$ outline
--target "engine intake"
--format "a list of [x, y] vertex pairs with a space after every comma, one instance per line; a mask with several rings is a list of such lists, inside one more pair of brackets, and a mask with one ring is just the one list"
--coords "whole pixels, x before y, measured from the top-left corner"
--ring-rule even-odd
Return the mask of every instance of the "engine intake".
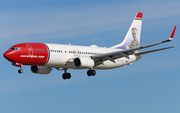
[[36, 74], [49, 74], [51, 71], [51, 67], [41, 66], [31, 66], [31, 72], [35, 73]]
[[74, 59], [73, 63], [76, 68], [81, 68], [82, 69], [95, 67], [94, 66], [95, 63], [94, 62], [94, 60], [93, 60], [89, 57], [78, 57]]

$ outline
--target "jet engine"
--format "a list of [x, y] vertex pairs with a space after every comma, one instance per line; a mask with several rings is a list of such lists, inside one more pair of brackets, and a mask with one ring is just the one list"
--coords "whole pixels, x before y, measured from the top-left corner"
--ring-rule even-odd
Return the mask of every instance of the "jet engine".
[[41, 66], [31, 66], [31, 72], [32, 72], [36, 74], [49, 74], [51, 71], [52, 70], [51, 67]]
[[76, 68], [82, 68], [80, 69], [90, 68], [94, 67], [94, 63], [95, 64], [93, 59], [92, 59], [89, 57], [78, 57], [74, 59], [73, 63]]

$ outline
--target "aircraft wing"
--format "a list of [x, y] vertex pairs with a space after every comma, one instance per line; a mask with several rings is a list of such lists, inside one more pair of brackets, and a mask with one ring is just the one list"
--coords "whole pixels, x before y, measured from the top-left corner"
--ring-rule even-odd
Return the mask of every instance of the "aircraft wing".
[[170, 47], [158, 49], [144, 52], [137, 53], [134, 51], [150, 47], [164, 43], [169, 42], [173, 39], [176, 28], [176, 26], [175, 26], [169, 38], [166, 40], [160, 42], [147, 45], [141, 46], [134, 48], [123, 50], [118, 51], [114, 52], [112, 52], [104, 54], [93, 56], [90, 57], [95, 61], [96, 65], [96, 66], [103, 63], [104, 61], [109, 60], [115, 63], [115, 61], [113, 60], [123, 57], [130, 58], [127, 56], [132, 54], [139, 55], [140, 55], [152, 52], [154, 52], [166, 49], [172, 48], [174, 47]]

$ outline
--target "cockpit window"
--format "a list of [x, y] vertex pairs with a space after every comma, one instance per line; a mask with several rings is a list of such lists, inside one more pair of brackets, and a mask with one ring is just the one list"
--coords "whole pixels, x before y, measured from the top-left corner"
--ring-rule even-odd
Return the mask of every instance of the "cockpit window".
[[11, 47], [11, 48], [8, 49], [10, 50], [21, 50], [21, 48], [15, 48]]
[[21, 50], [21, 48], [16, 48], [16, 50]]

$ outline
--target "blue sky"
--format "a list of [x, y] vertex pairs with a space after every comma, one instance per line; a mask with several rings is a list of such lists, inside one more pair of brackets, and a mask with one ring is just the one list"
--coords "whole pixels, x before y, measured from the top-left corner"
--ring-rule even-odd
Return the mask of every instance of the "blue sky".
[[[180, 89], [179, 91], [180, 83], [179, 69], [180, 67], [179, 52], [180, 48], [179, 39], [180, 35], [179, 31], [180, 19], [180, 2], [177, 0], [153, 0], [149, 1], [139, 0], [122, 1], [118, 0], [62, 0], [33, 0], [29, 1], [19, 0], [0, 0], [0, 49], [1, 55], [0, 60], [1, 64], [0, 85], [0, 112], [3, 113], [57, 113], [61, 112], [66, 113], [70, 113], [74, 112], [81, 113], [118, 113], [122, 112], [131, 113], [180, 113]], [[90, 45], [94, 44], [103, 47], [110, 47], [119, 43], [122, 41], [133, 19], [137, 12], [144, 12], [141, 39], [141, 45], [157, 42], [167, 39], [172, 31], [174, 26], [177, 26], [174, 40], [169, 43], [146, 49], [147, 50], [164, 47], [173, 46], [177, 48], [145, 55], [138, 61], [132, 64], [133, 65], [110, 70], [97, 70], [97, 75], [94, 77], [88, 77], [85, 70], [68, 70], [72, 75], [72, 79], [64, 81], [61, 76], [63, 71], [54, 70], [48, 75], [39, 75], [31, 73], [30, 66], [23, 66], [24, 74], [17, 74], [18, 67], [15, 67], [3, 57], [3, 53], [11, 46], [18, 43], [27, 42], [42, 42], [79, 45]]]

